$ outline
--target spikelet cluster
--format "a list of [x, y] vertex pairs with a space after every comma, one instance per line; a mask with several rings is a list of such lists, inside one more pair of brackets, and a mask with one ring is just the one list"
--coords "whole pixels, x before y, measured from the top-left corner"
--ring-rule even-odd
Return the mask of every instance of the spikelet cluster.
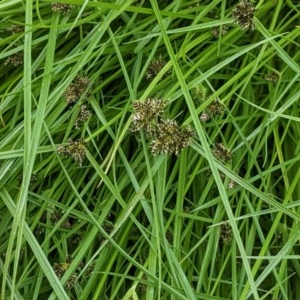
[[[53, 267], [52, 267], [56, 275], [60, 280], [69, 267], [72, 261], [72, 259], [69, 255], [66, 259], [66, 261], [62, 263], [54, 263]], [[74, 272], [70, 277], [64, 286], [68, 289], [69, 289], [73, 288], [78, 278], [78, 273]]]
[[216, 38], [218, 38], [221, 34], [221, 36], [225, 36], [227, 34], [228, 30], [229, 29], [227, 25], [222, 25], [224, 26], [217, 26], [212, 28], [211, 31], [212, 35]]
[[72, 157], [81, 167], [83, 161], [86, 156], [86, 153], [85, 142], [81, 140], [75, 141], [69, 140], [67, 144], [68, 145], [59, 145], [57, 149], [58, 153], [63, 156], [66, 157]]
[[232, 242], [233, 236], [232, 229], [229, 223], [223, 223], [221, 226], [220, 230], [220, 234], [222, 241], [225, 246], [229, 246]]
[[273, 72], [273, 73], [265, 75], [265, 80], [266, 80], [275, 84], [276, 83], [278, 82], [279, 78], [279, 74], [275, 72]]
[[[163, 68], [166, 64], [166, 62], [160, 54], [158, 58], [153, 60], [149, 65], [146, 74], [146, 78], [149, 80], [153, 80], [157, 75]], [[171, 73], [168, 71], [164, 74], [163, 78], [167, 77], [165, 76]]]
[[225, 163], [227, 163], [231, 161], [232, 155], [231, 151], [226, 148], [222, 143], [216, 143], [214, 148], [212, 152], [215, 157], [221, 161]]
[[133, 106], [135, 112], [132, 118], [131, 132], [135, 132], [140, 130], [144, 130], [148, 136], [152, 136], [156, 130], [156, 126], [159, 120], [162, 116], [164, 112], [165, 106], [164, 101], [160, 99], [156, 99], [148, 98], [144, 102], [138, 101], [134, 101]]
[[82, 96], [86, 99], [90, 97], [91, 95], [91, 86], [89, 78], [85, 76], [79, 75], [78, 75], [69, 86], [66, 90], [63, 95], [66, 101], [69, 105], [74, 105]]
[[233, 9], [232, 14], [233, 18], [235, 19], [235, 23], [240, 26], [243, 30], [254, 30], [255, 26], [254, 25], [254, 15], [256, 11], [255, 7], [251, 1], [247, 0], [243, 0]]
[[215, 100], [210, 104], [200, 116], [200, 120], [203, 122], [206, 122], [210, 120], [211, 119], [221, 116], [224, 112], [224, 108], [220, 101], [219, 100]]
[[14, 54], [13, 54], [8, 57], [7, 58], [4, 62], [4, 65], [7, 66], [11, 65], [12, 66], [16, 67], [23, 64], [23, 53], [19, 52]]
[[51, 4], [51, 8], [53, 12], [58, 12], [59, 14], [64, 15], [70, 14], [71, 10], [73, 6], [69, 4], [66, 4], [55, 2]]
[[24, 26], [22, 25], [14, 24], [12, 25], [7, 28], [6, 29], [7, 34], [12, 35], [19, 33], [24, 31]]
[[188, 146], [190, 140], [194, 135], [194, 131], [190, 127], [184, 128], [180, 128], [177, 122], [173, 120], [168, 119], [164, 120], [163, 119], [157, 124], [157, 128], [155, 134], [151, 143], [152, 153], [157, 154], [161, 153], [164, 154], [169, 154], [173, 153], [178, 155], [180, 151]]
[[168, 119], [164, 119], [163, 116], [165, 108], [165, 104], [163, 100], [159, 99], [153, 99], [149, 98], [144, 102], [136, 101], [132, 104], [135, 111], [132, 118], [131, 132], [142, 130], [146, 133], [147, 137], [151, 139], [151, 152], [154, 154], [174, 154], [178, 155], [180, 151], [188, 146], [190, 140], [194, 135], [194, 131], [189, 127], [185, 128], [181, 128], [175, 120]]
[[92, 114], [90, 110], [88, 109], [87, 105], [84, 104], [80, 106], [79, 114], [78, 115], [75, 124], [75, 128], [78, 129], [79, 129], [81, 124], [85, 122]]

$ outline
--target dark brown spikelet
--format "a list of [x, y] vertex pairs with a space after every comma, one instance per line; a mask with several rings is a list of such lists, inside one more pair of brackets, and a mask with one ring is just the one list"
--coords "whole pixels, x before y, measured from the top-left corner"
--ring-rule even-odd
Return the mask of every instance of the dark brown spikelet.
[[279, 79], [279, 74], [274, 72], [273, 73], [266, 75], [265, 76], [265, 80], [269, 81], [275, 84]]
[[[157, 75], [163, 68], [166, 64], [166, 62], [161, 55], [156, 59], [154, 60], [149, 64], [146, 74], [146, 78], [149, 80], [150, 80], [154, 79]], [[163, 78], [167, 75], [170, 74], [170, 71], [167, 71]]]
[[65, 285], [66, 289], [72, 289], [74, 286], [78, 278], [78, 274], [77, 273], [73, 273], [68, 280]]
[[179, 150], [180, 151], [186, 148], [189, 144], [192, 138], [194, 137], [195, 133], [193, 129], [189, 126], [185, 128], [181, 128], [180, 133], [180, 134], [179, 138], [177, 142]]
[[7, 34], [12, 35], [16, 34], [17, 33], [23, 32], [24, 31], [24, 27], [23, 25], [19, 25], [15, 24], [13, 25], [12, 25], [7, 28], [6, 29]]
[[163, 113], [164, 113], [165, 105], [164, 101], [160, 99], [156, 99], [148, 98], [144, 102], [138, 101], [134, 101], [133, 106], [135, 112], [132, 117], [131, 132], [135, 132], [144, 129], [147, 135], [152, 135], [155, 130], [156, 124], [157, 119], [162, 117]]
[[203, 122], [206, 122], [211, 119], [221, 116], [224, 112], [225, 109], [224, 108], [222, 104], [219, 100], [215, 100], [210, 104], [200, 116], [200, 120]]
[[233, 9], [232, 14], [233, 18], [235, 19], [235, 23], [240, 26], [243, 30], [254, 30], [254, 15], [256, 10], [252, 2], [248, 0], [243, 0]]
[[191, 138], [194, 136], [194, 131], [189, 127], [181, 129], [178, 124], [175, 120], [166, 119], [168, 120], [162, 120], [157, 124], [157, 128], [152, 140], [151, 145], [153, 155], [154, 154], [170, 154], [174, 153], [174, 154], [178, 155], [180, 151], [187, 147]]
[[79, 129], [81, 124], [85, 122], [92, 114], [90, 110], [88, 109], [87, 105], [81, 105], [80, 108], [80, 110], [75, 123], [75, 128], [78, 129]]
[[56, 275], [59, 279], [63, 276], [67, 269], [69, 265], [66, 263], [54, 263], [53, 268], [54, 271]]
[[22, 52], [18, 52], [18, 53], [13, 54], [8, 57], [7, 58], [4, 62], [5, 67], [6, 66], [10, 65], [16, 67], [23, 64], [23, 54]]
[[213, 150], [213, 155], [218, 159], [226, 163], [230, 162], [230, 161], [232, 157], [232, 153], [221, 143], [217, 143], [216, 145], [215, 143], [215, 148]]
[[[29, 186], [30, 187], [32, 188], [38, 181], [39, 180], [39, 176], [37, 174], [33, 173], [31, 175]], [[19, 183], [22, 183], [23, 179], [23, 175], [22, 174], [18, 176], [18, 179]]]
[[[63, 216], [63, 212], [59, 210], [55, 210], [51, 213], [50, 218], [51, 222], [54, 224], [58, 223]], [[72, 222], [70, 218], [66, 218], [61, 225], [61, 228], [69, 229], [73, 226]]]
[[66, 157], [72, 157], [81, 167], [86, 154], [85, 142], [81, 140], [79, 140], [75, 141], [69, 140], [67, 145], [62, 145], [58, 146], [57, 150], [60, 155], [62, 155]]
[[225, 246], [227, 246], [231, 244], [233, 237], [233, 235], [231, 227], [229, 223], [225, 223], [221, 225], [220, 236], [221, 234], [222, 241]]
[[55, 210], [51, 212], [50, 219], [53, 224], [55, 224], [62, 218], [63, 214], [62, 212], [58, 210]]
[[66, 4], [55, 2], [51, 4], [51, 7], [52, 11], [57, 12], [58, 12], [62, 15], [66, 15], [70, 13], [73, 6], [69, 4]]
[[85, 76], [79, 75], [73, 81], [64, 93], [63, 95], [66, 101], [69, 105], [72, 105], [76, 103], [80, 98], [84, 96], [85, 100], [91, 96], [91, 89], [90, 82], [89, 78]]
[[187, 147], [191, 139], [194, 135], [194, 131], [190, 127], [184, 128], [180, 128], [178, 124], [175, 120], [167, 119], [162, 119], [165, 108], [165, 103], [160, 99], [153, 99], [149, 98], [144, 102], [136, 101], [132, 104], [135, 111], [132, 118], [131, 132], [142, 130], [146, 133], [147, 137], [151, 139], [151, 148], [152, 154], [174, 154], [178, 155], [181, 150]]
[[222, 36], [226, 35], [228, 31], [228, 26], [226, 25], [221, 26], [213, 27], [211, 31], [212, 35], [216, 38], [217, 38], [221, 35]]
[[107, 234], [109, 234], [113, 231], [114, 227], [113, 224], [112, 224], [108, 221], [104, 221], [104, 222], [101, 226]]

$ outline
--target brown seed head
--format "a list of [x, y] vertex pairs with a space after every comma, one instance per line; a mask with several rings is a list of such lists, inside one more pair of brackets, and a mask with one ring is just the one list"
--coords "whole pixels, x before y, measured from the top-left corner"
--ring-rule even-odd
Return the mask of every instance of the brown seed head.
[[66, 90], [63, 95], [66, 101], [69, 105], [72, 105], [76, 103], [83, 95], [85, 99], [86, 99], [90, 97], [91, 95], [91, 91], [90, 82], [89, 78], [85, 76], [81, 75], [77, 76]]
[[251, 1], [247, 0], [243, 0], [233, 9], [232, 14], [233, 18], [235, 19], [235, 23], [240, 26], [243, 30], [248, 30], [246, 29], [254, 30], [254, 14], [256, 10], [255, 7]]
[[[158, 59], [153, 60], [149, 65], [146, 73], [146, 77], [149, 81], [150, 80], [154, 79], [157, 75], [163, 68], [166, 64], [166, 62], [161, 55], [158, 58]], [[167, 71], [163, 78], [167, 76], [166, 75], [170, 74], [170, 71]]]
[[215, 148], [213, 150], [213, 154], [216, 158], [221, 160], [222, 161], [226, 163], [230, 162], [230, 161], [232, 157], [232, 153], [221, 143], [217, 143], [216, 145], [215, 143]]
[[52, 11], [57, 12], [58, 12], [62, 15], [65, 15], [70, 13], [73, 6], [72, 5], [60, 3], [55, 2], [51, 4], [51, 7]]
[[78, 129], [79, 129], [81, 124], [85, 122], [92, 114], [90, 110], [88, 109], [87, 105], [81, 105], [80, 108], [80, 110], [75, 123], [75, 128]]
[[226, 35], [228, 31], [228, 26], [226, 25], [221, 26], [213, 27], [211, 31], [212, 35], [216, 38], [218, 38], [220, 35], [221, 33], [221, 37], [222, 36]]
[[164, 154], [169, 154], [174, 153], [178, 155], [180, 151], [187, 147], [191, 138], [194, 136], [194, 131], [189, 127], [183, 129], [179, 127], [178, 123], [174, 120], [168, 120], [170, 119], [164, 120], [163, 119], [157, 124], [157, 128], [155, 134], [151, 143], [152, 153], [155, 154], [161, 153]]
[[16, 67], [23, 64], [23, 53], [19, 52], [14, 54], [13, 54], [6, 58], [5, 62], [4, 60], [4, 65], [6, 66], [11, 65], [15, 67]]
[[86, 155], [85, 141], [79, 140], [75, 141], [69, 140], [67, 145], [62, 145], [58, 146], [57, 150], [59, 154], [64, 156], [67, 157], [71, 156], [76, 162], [78, 162], [81, 167], [82, 165], [82, 163]]
[[135, 110], [135, 112], [132, 118], [132, 122], [131, 131], [132, 132], [138, 131], [142, 129], [149, 135], [153, 135], [152, 134], [155, 129], [155, 124], [158, 118], [159, 118], [163, 115], [165, 107], [165, 105], [164, 101], [160, 99], [156, 99], [148, 98], [144, 102], [136, 101], [133, 103], [133, 107]]

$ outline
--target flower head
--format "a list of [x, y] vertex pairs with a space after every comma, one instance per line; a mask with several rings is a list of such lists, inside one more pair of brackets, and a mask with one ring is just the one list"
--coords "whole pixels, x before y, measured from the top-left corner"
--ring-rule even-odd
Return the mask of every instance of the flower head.
[[58, 12], [62, 15], [64, 15], [69, 14], [73, 6], [69, 4], [66, 4], [54, 2], [54, 3], [51, 4], [51, 7], [52, 11], [57, 12]]
[[221, 33], [221, 37], [222, 36], [226, 35], [228, 31], [228, 26], [226, 25], [222, 25], [224, 26], [219, 26], [213, 27], [211, 31], [212, 35], [216, 38], [218, 38]]
[[70, 289], [74, 287], [75, 283], [76, 283], [78, 278], [78, 274], [77, 273], [73, 273], [68, 280], [65, 285], [66, 289]]
[[205, 122], [213, 118], [221, 116], [224, 112], [224, 108], [219, 100], [215, 100], [210, 104], [200, 116], [200, 120], [204, 122]]
[[89, 78], [85, 76], [79, 75], [73, 81], [64, 93], [64, 97], [66, 101], [69, 105], [73, 105], [74, 104], [83, 96], [88, 99], [91, 95], [90, 82]]
[[[146, 77], [149, 81], [150, 80], [154, 79], [157, 75], [163, 68], [166, 64], [166, 62], [160, 54], [159, 57], [151, 62], [148, 67], [146, 74]], [[166, 75], [170, 73], [168, 70], [167, 72], [165, 75]]]
[[133, 108], [136, 110], [132, 118], [132, 122], [131, 131], [133, 132], [138, 131], [142, 129], [145, 130], [148, 135], [152, 135], [155, 130], [157, 119], [162, 117], [163, 113], [164, 113], [165, 105], [164, 101], [160, 99], [156, 99], [148, 98], [144, 102], [136, 101], [133, 103]]
[[19, 52], [14, 54], [13, 54], [8, 57], [7, 58], [4, 62], [4, 65], [11, 65], [15, 67], [16, 67], [23, 64], [23, 53]]
[[232, 157], [232, 153], [221, 143], [217, 143], [216, 145], [215, 143], [215, 148], [213, 150], [213, 155], [217, 158], [226, 163], [230, 162], [230, 161]]
[[220, 235], [222, 239], [223, 243], [223, 244], [227, 246], [231, 244], [233, 237], [232, 229], [229, 223], [223, 223], [221, 226], [220, 231]]
[[253, 30], [254, 28], [254, 14], [256, 10], [255, 7], [251, 1], [247, 0], [243, 0], [232, 10], [232, 15], [235, 20], [236, 24], [240, 26], [243, 30], [248, 29]]
[[174, 153], [177, 155], [180, 151], [188, 146], [190, 140], [194, 135], [194, 131], [190, 127], [184, 128], [180, 128], [178, 124], [175, 120], [168, 119], [164, 119], [163, 115], [165, 108], [165, 103], [159, 99], [148, 99], [144, 102], [135, 101], [133, 105], [135, 112], [132, 119], [131, 133], [142, 129], [147, 135], [147, 137], [151, 139], [151, 149], [153, 154], [163, 153], [164, 154], [170, 154]]
[[171, 120], [167, 119], [168, 120], [162, 120], [157, 124], [157, 128], [154, 135], [151, 143], [152, 153], [155, 154], [161, 153], [164, 154], [170, 154], [174, 153], [178, 155], [180, 151], [188, 146], [190, 140], [194, 135], [194, 131], [190, 127], [184, 128], [180, 128], [178, 124], [175, 120]]
[[80, 166], [82, 166], [82, 163], [86, 155], [86, 153], [85, 142], [81, 140], [75, 141], [69, 140], [67, 145], [62, 145], [58, 146], [57, 150], [59, 154], [64, 156], [67, 157], [71, 156], [75, 161], [79, 163]]
[[75, 125], [76, 129], [79, 129], [81, 124], [85, 122], [92, 114], [90, 110], [88, 109], [87, 105], [81, 105], [80, 108], [80, 110], [76, 120]]
[[265, 75], [265, 80], [269, 81], [275, 84], [279, 79], [279, 74], [275, 72], [272, 73], [267, 75]]
[[6, 32], [10, 35], [15, 35], [13, 34], [19, 33], [24, 31], [24, 26], [22, 25], [14, 24], [12, 25], [7, 28], [6, 27]]

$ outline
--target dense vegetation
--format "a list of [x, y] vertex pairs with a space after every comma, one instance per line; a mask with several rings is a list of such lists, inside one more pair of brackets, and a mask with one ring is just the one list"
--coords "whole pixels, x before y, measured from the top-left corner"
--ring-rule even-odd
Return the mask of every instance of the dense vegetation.
[[300, 293], [300, 243], [299, 239], [300, 171], [299, 79], [300, 7], [298, 1], [268, 0], [147, 1], [95, 1], [67, 0], [57, 3], [47, 0], [1, 0], [0, 5], [0, 160], [0, 257], [1, 299], [269, 299], [296, 299]]

